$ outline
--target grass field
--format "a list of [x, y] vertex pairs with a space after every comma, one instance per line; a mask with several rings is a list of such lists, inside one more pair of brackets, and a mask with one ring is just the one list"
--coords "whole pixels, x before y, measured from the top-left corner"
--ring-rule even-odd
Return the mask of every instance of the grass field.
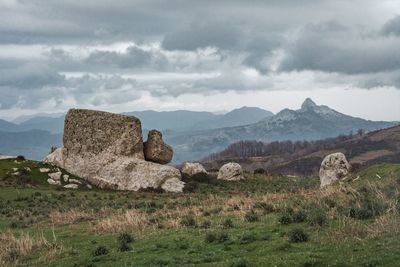
[[[228, 182], [216, 181], [213, 177], [203, 182], [190, 181], [184, 194], [174, 194], [147, 192], [114, 192], [83, 186], [76, 190], [47, 185], [47, 174], [38, 172], [38, 167], [47, 167], [39, 162], [0, 160], [0, 265], [5, 266], [237, 266], [400, 266], [400, 164], [389, 164], [372, 166], [358, 171], [339, 184], [320, 190], [318, 177], [303, 178], [246, 174], [246, 181]], [[14, 168], [22, 169], [27, 166], [32, 170], [16, 176], [10, 175]]]

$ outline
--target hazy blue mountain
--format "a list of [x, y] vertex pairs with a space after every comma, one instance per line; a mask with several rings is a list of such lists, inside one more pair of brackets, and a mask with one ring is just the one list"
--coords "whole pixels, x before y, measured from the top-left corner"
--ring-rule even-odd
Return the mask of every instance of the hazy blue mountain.
[[29, 130], [31, 131], [17, 132], [4, 132], [0, 131], [0, 153], [6, 155], [24, 155], [26, 158], [40, 160], [47, 155], [51, 146], [62, 146], [61, 142], [62, 138], [60, 134], [51, 134], [50, 132], [41, 130]]
[[190, 128], [195, 129], [193, 130], [200, 129], [211, 129], [236, 126], [245, 125], [257, 122], [261, 120], [274, 115], [272, 112], [260, 108], [254, 107], [240, 107], [242, 108], [235, 109], [225, 114], [216, 116], [216, 118], [205, 121], [202, 121], [191, 126]]
[[18, 131], [19, 126], [18, 125], [11, 122], [9, 122], [5, 120], [0, 119], [0, 131]]
[[48, 118], [46, 117], [53, 118], [57, 118], [62, 117], [66, 114], [64, 113], [35, 113], [37, 114], [29, 115], [23, 115], [19, 116], [11, 121], [16, 124], [20, 124], [31, 119], [39, 117]]
[[161, 112], [149, 110], [145, 111], [137, 111], [122, 113], [125, 115], [131, 115], [137, 117], [141, 120], [143, 129], [155, 129], [164, 130], [169, 129], [174, 130], [178, 130], [190, 128], [191, 126], [203, 121], [212, 120], [219, 116], [214, 114], [210, 112], [201, 112], [181, 110], [175, 111], [165, 111]]
[[166, 141], [173, 146], [175, 151], [174, 162], [199, 159], [214, 152], [219, 151], [223, 149], [230, 144], [242, 140], [256, 140], [267, 142], [282, 140], [314, 140], [337, 136], [341, 134], [347, 134], [351, 131], [356, 132], [359, 128], [368, 131], [385, 128], [397, 124], [393, 122], [374, 121], [366, 120], [346, 115], [322, 105], [317, 105], [310, 99], [306, 99], [300, 110], [295, 110], [285, 109], [273, 116], [268, 117], [256, 123], [243, 126], [206, 130], [175, 133], [165, 135]]
[[184, 130], [187, 131], [203, 129], [210, 129], [243, 125], [250, 124], [273, 115], [273, 113], [269, 111], [254, 107], [243, 107], [224, 114], [216, 114], [209, 112], [186, 111], [186, 110], [160, 112], [152, 111], [137, 111], [124, 113], [122, 114], [136, 116], [141, 120], [143, 129], [152, 129], [180, 131]]
[[64, 122], [64, 116], [56, 117], [45, 117], [39, 116], [41, 117], [34, 117], [27, 120], [19, 124], [19, 130], [22, 131], [37, 129], [48, 131], [52, 133], [61, 133], [63, 132]]

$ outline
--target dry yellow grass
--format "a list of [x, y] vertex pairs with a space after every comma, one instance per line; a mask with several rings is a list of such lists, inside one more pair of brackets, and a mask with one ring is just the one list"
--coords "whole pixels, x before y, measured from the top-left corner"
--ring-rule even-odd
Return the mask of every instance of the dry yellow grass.
[[[44, 256], [47, 258], [55, 256], [59, 252], [57, 252], [61, 246], [56, 246], [48, 241], [42, 235], [37, 238], [32, 238], [28, 233], [22, 233], [18, 238], [12, 233], [10, 232], [0, 233], [0, 266], [8, 266], [17, 265], [20, 258], [29, 255], [33, 251], [44, 247], [46, 248]], [[53, 248], [57, 248], [56, 250]]]
[[74, 210], [68, 210], [70, 211], [62, 212], [58, 212], [58, 211], [50, 213], [49, 216], [50, 219], [53, 224], [67, 224], [74, 223], [80, 221], [85, 221], [92, 220], [96, 217], [95, 216], [93, 212], [89, 212]]
[[130, 210], [121, 214], [117, 214], [101, 220], [94, 224], [93, 229], [96, 233], [118, 233], [123, 231], [130, 230], [140, 233], [149, 225], [149, 218], [146, 213], [135, 210]]

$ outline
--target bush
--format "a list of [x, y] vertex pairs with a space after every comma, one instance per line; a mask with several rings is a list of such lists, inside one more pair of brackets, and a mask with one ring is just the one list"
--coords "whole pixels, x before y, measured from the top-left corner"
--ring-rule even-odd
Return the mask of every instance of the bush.
[[205, 220], [201, 225], [202, 228], [207, 229], [211, 227], [211, 221], [207, 220]]
[[263, 202], [256, 202], [255, 204], [254, 202], [253, 209], [262, 209], [264, 212], [264, 214], [269, 213], [275, 211], [274, 207], [270, 204]]
[[245, 232], [239, 239], [239, 243], [242, 244], [246, 244], [256, 241], [257, 237], [255, 233], [253, 232]]
[[109, 250], [104, 246], [99, 246], [95, 249], [94, 254], [95, 256], [99, 256], [108, 254], [109, 252]]
[[278, 220], [280, 224], [285, 225], [289, 224], [293, 222], [293, 219], [290, 213], [286, 212], [282, 214], [281, 215]]
[[305, 211], [301, 210], [298, 211], [293, 213], [292, 218], [293, 222], [298, 223], [303, 222], [307, 219], [307, 215]]
[[309, 225], [316, 226], [321, 226], [327, 223], [327, 216], [325, 211], [320, 209], [319, 210], [317, 209], [318, 210], [313, 210], [309, 215], [307, 220]]
[[120, 242], [119, 249], [119, 251], [123, 252], [130, 251], [131, 249], [129, 245], [127, 244], [129, 243], [124, 242]]
[[267, 174], [267, 171], [265, 169], [261, 168], [258, 168], [254, 170], [253, 174]]
[[252, 210], [252, 211], [246, 213], [245, 216], [245, 220], [248, 222], [257, 222], [259, 219], [258, 215]]
[[222, 224], [223, 228], [233, 228], [234, 226], [233, 220], [231, 218], [227, 218], [223, 220]]
[[17, 161], [24, 161], [25, 159], [26, 158], [22, 155], [18, 155], [16, 158]]
[[206, 235], [205, 239], [206, 243], [212, 243], [214, 242], [219, 243], [223, 243], [229, 240], [229, 238], [228, 234], [224, 232], [216, 233], [208, 232]]
[[303, 229], [299, 228], [292, 230], [289, 234], [289, 241], [295, 243], [305, 242], [308, 241], [309, 237], [308, 236]]
[[230, 266], [233, 267], [245, 267], [249, 266], [249, 263], [247, 259], [245, 258], [237, 258], [239, 259], [235, 259]]
[[216, 236], [215, 233], [209, 232], [207, 234], [206, 232], [205, 241], [207, 243], [212, 243], [216, 240]]
[[372, 200], [366, 197], [361, 201], [362, 202], [358, 205], [354, 205], [348, 209], [348, 216], [353, 218], [360, 219], [370, 219], [380, 215], [381, 214], [385, 211], [386, 207], [387, 206], [383, 203], [379, 202], [375, 200]]
[[181, 219], [180, 224], [187, 227], [192, 227], [196, 226], [196, 222], [193, 216], [189, 215], [185, 216]]
[[184, 238], [178, 238], [176, 239], [175, 240], [175, 244], [176, 248], [180, 250], [184, 250], [189, 248], [189, 242]]
[[126, 233], [121, 233], [118, 237], [119, 242], [124, 243], [130, 243], [134, 241], [134, 240], [133, 236], [128, 233], [124, 232]]

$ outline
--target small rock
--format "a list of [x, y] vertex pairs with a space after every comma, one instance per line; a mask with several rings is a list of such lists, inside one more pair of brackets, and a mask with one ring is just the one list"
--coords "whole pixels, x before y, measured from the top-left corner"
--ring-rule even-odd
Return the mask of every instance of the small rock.
[[92, 189], [92, 186], [89, 184], [88, 184], [85, 186], [89, 189]]
[[15, 173], [16, 170], [17, 172], [19, 168], [12, 168], [12, 169]]
[[63, 178], [64, 182], [68, 182], [69, 178], [69, 175], [65, 174], [64, 173]]
[[183, 192], [183, 190], [185, 183], [179, 179], [177, 178], [172, 178], [167, 180], [162, 184], [161, 188], [167, 192], [171, 192], [176, 193]]
[[51, 185], [61, 185], [61, 182], [60, 181], [56, 181], [50, 178], [46, 180], [48, 181], [47, 182]]
[[188, 176], [193, 176], [197, 174], [208, 174], [204, 167], [199, 163], [195, 163], [185, 162], [182, 167], [182, 173]]
[[160, 132], [156, 130], [151, 130], [148, 134], [148, 138], [146, 142], [144, 144], [144, 155], [146, 160], [161, 164], [165, 164], [169, 163], [172, 159], [173, 155], [173, 150], [171, 146], [167, 144], [164, 143], [161, 132]]
[[345, 178], [349, 172], [351, 167], [343, 153], [339, 152], [340, 153], [334, 153], [326, 156], [322, 162], [319, 172], [320, 180], [320, 188], [324, 187], [332, 183], [337, 180]]
[[21, 175], [20, 174], [20, 172], [13, 172], [12, 175], [17, 176]]
[[54, 173], [50, 173], [48, 174], [49, 178], [53, 179], [54, 180], [60, 180], [62, 173], [60, 172], [56, 172]]
[[42, 173], [47, 173], [51, 170], [48, 168], [39, 168], [39, 171]]
[[27, 167], [24, 167], [24, 170], [29, 173], [31, 172], [31, 168]]
[[74, 189], [78, 189], [78, 185], [76, 184], [68, 184], [62, 187], [65, 187], [63, 188]]
[[82, 184], [82, 182], [76, 179], [69, 179], [70, 184], [71, 183]]
[[219, 170], [217, 179], [232, 181], [244, 179], [243, 174], [242, 167], [237, 163], [231, 162], [223, 165]]

